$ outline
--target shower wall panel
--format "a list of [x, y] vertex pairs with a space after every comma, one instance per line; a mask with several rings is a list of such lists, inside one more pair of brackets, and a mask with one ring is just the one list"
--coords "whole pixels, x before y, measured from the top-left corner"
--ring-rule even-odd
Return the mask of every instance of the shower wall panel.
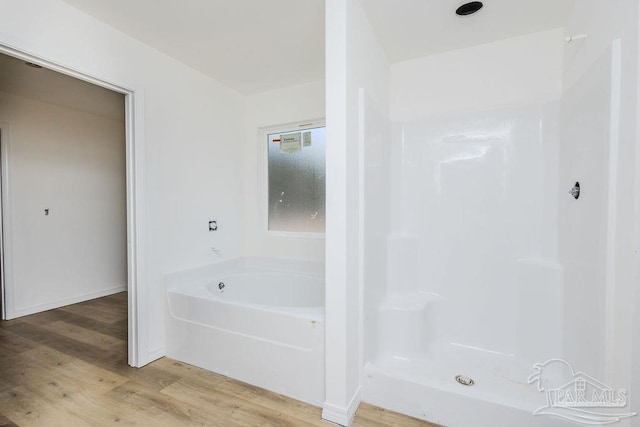
[[[614, 86], [614, 53], [610, 47], [567, 92], [563, 98], [560, 131], [561, 141], [559, 155], [560, 184], [563, 191], [559, 200], [559, 258], [565, 269], [564, 333], [567, 338], [564, 342], [564, 357], [578, 369], [588, 372], [596, 378], [604, 378], [605, 353], [607, 328], [613, 333], [611, 322], [613, 313], [606, 313], [607, 301], [611, 299], [614, 284], [608, 274], [613, 266], [606, 261], [613, 256], [612, 234], [607, 231], [613, 201], [608, 186], [615, 184], [615, 170], [610, 169], [610, 155], [616, 155], [617, 140], [612, 130], [616, 120], [612, 104]], [[580, 182], [581, 193], [577, 200], [565, 193], [576, 181]]]
[[[519, 316], [519, 309], [528, 306], [522, 300], [557, 301], [562, 299], [561, 268], [556, 264], [557, 200], [557, 130], [558, 104], [552, 103], [537, 106], [464, 114], [439, 119], [412, 121], [394, 125], [392, 164], [393, 224], [389, 242], [387, 295], [405, 294], [408, 300], [424, 299], [437, 307], [438, 328], [430, 331], [433, 350], [442, 344], [529, 359], [558, 351], [560, 314], [558, 308], [536, 318]], [[520, 331], [527, 331], [532, 335], [523, 342]], [[526, 348], [532, 354], [522, 354]]]
[[378, 308], [385, 294], [388, 267], [387, 256], [387, 238], [391, 228], [390, 217], [391, 213], [390, 200], [391, 183], [390, 164], [391, 144], [390, 121], [364, 89], [360, 91], [359, 107], [360, 115], [360, 136], [361, 162], [363, 207], [362, 212], [362, 236], [364, 245], [363, 268], [364, 298], [363, 321], [366, 326], [363, 329], [364, 337], [363, 341], [365, 360], [376, 356], [377, 348], [390, 345], [379, 341], [379, 334], [376, 326], [379, 321]]

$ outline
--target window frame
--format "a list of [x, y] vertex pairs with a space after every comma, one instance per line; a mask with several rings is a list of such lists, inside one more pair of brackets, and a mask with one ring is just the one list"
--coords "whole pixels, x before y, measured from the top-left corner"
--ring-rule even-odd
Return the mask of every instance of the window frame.
[[285, 231], [277, 231], [269, 230], [269, 169], [268, 136], [272, 134], [300, 131], [325, 127], [326, 129], [325, 118], [301, 121], [272, 126], [259, 128], [258, 136], [259, 170], [258, 178], [259, 180], [259, 194], [258, 201], [259, 223], [260, 229], [267, 237], [280, 238], [325, 239], [325, 232], [307, 232]]

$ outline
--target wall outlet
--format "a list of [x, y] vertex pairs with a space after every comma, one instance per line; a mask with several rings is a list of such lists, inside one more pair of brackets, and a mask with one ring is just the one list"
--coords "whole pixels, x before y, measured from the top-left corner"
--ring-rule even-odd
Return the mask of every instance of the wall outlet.
[[218, 228], [217, 221], [215, 220], [211, 220], [213, 221], [209, 221], [209, 231], [216, 231]]

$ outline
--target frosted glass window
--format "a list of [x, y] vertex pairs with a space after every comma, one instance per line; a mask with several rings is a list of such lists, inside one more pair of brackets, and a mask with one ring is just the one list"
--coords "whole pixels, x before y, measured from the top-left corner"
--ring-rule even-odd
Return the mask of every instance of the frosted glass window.
[[326, 132], [324, 127], [296, 131], [268, 134], [268, 227], [269, 231], [324, 233], [325, 229], [325, 168]]

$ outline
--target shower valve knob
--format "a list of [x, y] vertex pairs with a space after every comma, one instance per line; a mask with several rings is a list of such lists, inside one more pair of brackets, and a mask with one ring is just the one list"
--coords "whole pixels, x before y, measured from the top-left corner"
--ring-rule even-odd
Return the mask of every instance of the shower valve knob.
[[571, 189], [570, 189], [568, 193], [573, 197], [576, 199], [578, 199], [580, 195], [580, 183], [578, 182], [577, 181]]

